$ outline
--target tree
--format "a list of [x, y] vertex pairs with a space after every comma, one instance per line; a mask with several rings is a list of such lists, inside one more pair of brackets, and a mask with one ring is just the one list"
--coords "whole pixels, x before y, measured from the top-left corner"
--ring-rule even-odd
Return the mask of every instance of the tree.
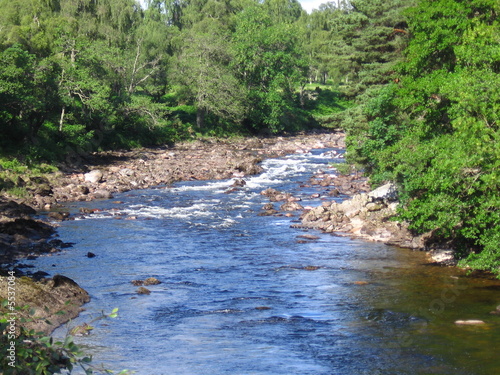
[[265, 11], [262, 6], [257, 5], [246, 9], [238, 15], [235, 33], [233, 35], [235, 53], [232, 65], [237, 72], [237, 76], [245, 85], [249, 93], [249, 101], [250, 111], [247, 118], [256, 129], [268, 128], [272, 132], [277, 132], [295, 127], [302, 120], [295, 110], [296, 106], [294, 93], [301, 81], [305, 81], [307, 76], [307, 63], [303, 56], [303, 52], [299, 49], [297, 31], [293, 25], [284, 23], [273, 23], [272, 19]]
[[375, 182], [392, 179], [400, 185], [403, 201], [402, 218], [409, 221], [413, 230], [420, 232], [431, 231], [438, 239], [453, 241], [457, 249], [457, 256], [466, 256], [467, 260], [463, 263], [475, 268], [490, 270], [500, 274], [500, 253], [497, 248], [500, 237], [500, 155], [499, 151], [500, 131], [499, 121], [500, 99], [500, 57], [498, 16], [500, 9], [498, 2], [489, 0], [462, 1], [458, 0], [423, 0], [408, 13], [412, 37], [406, 53], [406, 60], [399, 69], [399, 81], [371, 104], [369, 129], [362, 137], [358, 137], [359, 148]]
[[297, 0], [265, 0], [263, 4], [269, 16], [270, 16], [274, 23], [285, 23], [292, 24], [296, 22], [305, 12], [302, 8], [300, 4]]
[[205, 115], [210, 114], [237, 122], [242, 122], [245, 112], [245, 94], [244, 89], [237, 80], [229, 64], [232, 59], [231, 50], [227, 47], [231, 39], [217, 20], [205, 19], [184, 33], [183, 46], [177, 60], [177, 68], [174, 74], [175, 80], [185, 88], [184, 94], [193, 101], [197, 111], [197, 126], [202, 129], [205, 125]]

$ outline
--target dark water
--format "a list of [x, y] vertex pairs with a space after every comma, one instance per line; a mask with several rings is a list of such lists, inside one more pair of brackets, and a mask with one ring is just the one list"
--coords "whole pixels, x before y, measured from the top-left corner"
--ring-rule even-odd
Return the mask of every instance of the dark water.
[[[500, 316], [488, 315], [500, 302], [500, 283], [483, 278], [467, 278], [461, 271], [428, 265], [423, 253], [290, 228], [295, 218], [258, 216], [261, 207], [269, 201], [258, 193], [269, 186], [304, 198], [302, 204], [318, 205], [322, 201], [307, 198], [314, 192], [326, 193], [325, 188], [301, 188], [313, 172], [322, 169], [328, 171], [328, 163], [340, 161], [317, 152], [312, 155], [298, 155], [265, 162], [266, 174], [246, 178], [247, 186], [238, 192], [225, 194], [233, 181], [178, 184], [174, 187], [132, 192], [115, 197], [115, 201], [92, 202], [86, 206], [103, 210], [79, 220], [64, 222], [59, 231], [62, 241], [75, 242], [74, 247], [60, 254], [31, 261], [38, 269], [53, 270], [74, 279], [91, 294], [92, 300], [75, 324], [90, 320], [100, 312], [119, 308], [119, 318], [98, 323], [90, 336], [76, 339], [94, 356], [95, 362], [117, 370], [126, 368], [145, 375], [292, 374], [334, 375], [339, 374], [500, 374]], [[151, 295], [138, 295], [130, 281], [152, 276], [160, 279], [162, 284], [149, 287]], [[487, 323], [479, 328], [454, 325], [456, 319], [482, 319]], [[311, 240], [298, 237], [306, 233], [317, 235], [319, 239]], [[64, 335], [68, 328], [60, 328], [55, 335]], [[86, 258], [88, 251], [97, 254], [95, 258]]]

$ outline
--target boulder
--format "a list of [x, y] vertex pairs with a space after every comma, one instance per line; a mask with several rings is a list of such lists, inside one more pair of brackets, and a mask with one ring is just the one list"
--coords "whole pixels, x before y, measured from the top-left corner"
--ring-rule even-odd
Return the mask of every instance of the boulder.
[[280, 206], [280, 209], [283, 211], [293, 211], [302, 210], [303, 208], [303, 206], [297, 202], [295, 201], [289, 201]]
[[392, 183], [387, 183], [368, 193], [368, 197], [373, 201], [393, 201], [397, 200], [398, 195], [396, 186]]
[[242, 179], [235, 179], [233, 184], [230, 186], [237, 187], [242, 187], [246, 185], [246, 181]]
[[[80, 313], [82, 304], [89, 302], [90, 298], [87, 292], [80, 287], [75, 281], [67, 277], [60, 275], [56, 275], [51, 279], [43, 279], [37, 282], [30, 278], [26, 277], [22, 277], [16, 278], [16, 304], [19, 306], [29, 305], [37, 319], [32, 319], [29, 310], [19, 310], [19, 320], [27, 319], [22, 323], [25, 329], [43, 332], [48, 335], [57, 327], [76, 317]], [[7, 298], [7, 283], [0, 283], [0, 298]]]
[[113, 198], [113, 196], [111, 192], [107, 190], [103, 189], [97, 189], [93, 194], [93, 196], [97, 199], [109, 199]]
[[20, 217], [25, 218], [30, 216], [36, 214], [35, 210], [25, 204], [19, 203], [12, 201], [0, 201], [0, 209], [1, 215], [11, 218], [15, 218]]
[[426, 235], [414, 236], [408, 228], [407, 223], [390, 220], [396, 213], [397, 203], [397, 193], [394, 184], [387, 184], [367, 193], [360, 193], [340, 203], [332, 202], [323, 202], [321, 206], [306, 211], [301, 215], [302, 227], [320, 229], [329, 233], [343, 233], [347, 235], [372, 241], [382, 242], [392, 245], [415, 249], [424, 249], [426, 245]]
[[274, 205], [272, 203], [268, 203], [266, 204], [261, 208], [264, 210], [274, 210]]
[[99, 170], [93, 170], [85, 174], [84, 175], [84, 180], [87, 182], [94, 183], [100, 183], [103, 177], [103, 173]]

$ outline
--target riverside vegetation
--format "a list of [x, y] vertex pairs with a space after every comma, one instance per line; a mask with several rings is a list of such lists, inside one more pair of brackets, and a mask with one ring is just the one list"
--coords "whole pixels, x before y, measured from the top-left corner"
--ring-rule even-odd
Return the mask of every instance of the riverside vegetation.
[[[0, 60], [0, 150], [1, 156], [0, 189], [22, 197], [38, 177], [58, 162], [76, 163], [91, 151], [158, 145], [205, 135], [267, 134], [289, 132], [321, 125], [346, 130], [348, 162], [358, 164], [376, 186], [390, 180], [398, 184], [401, 202], [399, 218], [410, 222], [410, 229], [420, 233], [429, 231], [454, 247], [465, 266], [497, 272], [500, 265], [497, 245], [500, 241], [498, 117], [500, 82], [498, 75], [500, 68], [498, 2], [494, 0], [385, 1], [357, 0], [327, 3], [307, 15], [296, 0], [180, 1], [149, 0], [145, 9], [132, 0], [75, 1], [71, 0], [35, 1], [0, 1]], [[34, 173], [27, 180], [22, 177], [29, 166]]]
[[4, 196], [26, 199], [37, 189], [48, 194], [46, 174], [78, 170], [93, 152], [147, 146], [157, 146], [208, 136], [235, 136], [280, 134], [320, 127], [341, 128], [347, 132], [347, 158], [377, 186], [392, 180], [400, 191], [397, 219], [407, 221], [415, 234], [431, 233], [435, 241], [454, 248], [461, 265], [500, 274], [500, 158], [499, 149], [500, 77], [500, 5], [497, 0], [356, 0], [325, 3], [308, 15], [296, 0], [231, 0], [149, 0], [144, 9], [134, 0], [0, 0], [0, 188]]

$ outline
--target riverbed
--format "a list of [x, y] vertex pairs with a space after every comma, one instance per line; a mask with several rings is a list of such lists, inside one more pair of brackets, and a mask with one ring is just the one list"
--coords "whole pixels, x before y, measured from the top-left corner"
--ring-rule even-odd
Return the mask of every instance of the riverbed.
[[[187, 182], [118, 194], [113, 199], [67, 205], [76, 220], [62, 222], [58, 232], [62, 241], [75, 244], [59, 254], [25, 262], [45, 271], [52, 269], [75, 280], [90, 293], [92, 299], [73, 326], [90, 320], [101, 312], [119, 308], [119, 318], [97, 322], [90, 335], [75, 340], [94, 356], [94, 362], [116, 370], [127, 368], [141, 375], [175, 375], [368, 374], [500, 374], [500, 360], [496, 352], [500, 344], [500, 316], [488, 314], [500, 303], [500, 282], [484, 277], [469, 277], [462, 270], [431, 265], [425, 253], [294, 228], [298, 215], [261, 216], [262, 208], [269, 200], [259, 193], [267, 187], [291, 193], [305, 206], [319, 205], [325, 199], [345, 199], [330, 197], [326, 187], [307, 185], [308, 178], [319, 170], [334, 174], [333, 165], [342, 162], [342, 149], [335, 154], [320, 150], [263, 161], [263, 174], [244, 178], [246, 185], [233, 190], [234, 180]], [[156, 277], [162, 284], [147, 287], [152, 294], [140, 296], [131, 281]], [[481, 319], [486, 323], [479, 326], [460, 326], [453, 323], [459, 319]], [[61, 327], [54, 334], [62, 337], [69, 328]], [[92, 214], [78, 214], [82, 207], [92, 209]]]

